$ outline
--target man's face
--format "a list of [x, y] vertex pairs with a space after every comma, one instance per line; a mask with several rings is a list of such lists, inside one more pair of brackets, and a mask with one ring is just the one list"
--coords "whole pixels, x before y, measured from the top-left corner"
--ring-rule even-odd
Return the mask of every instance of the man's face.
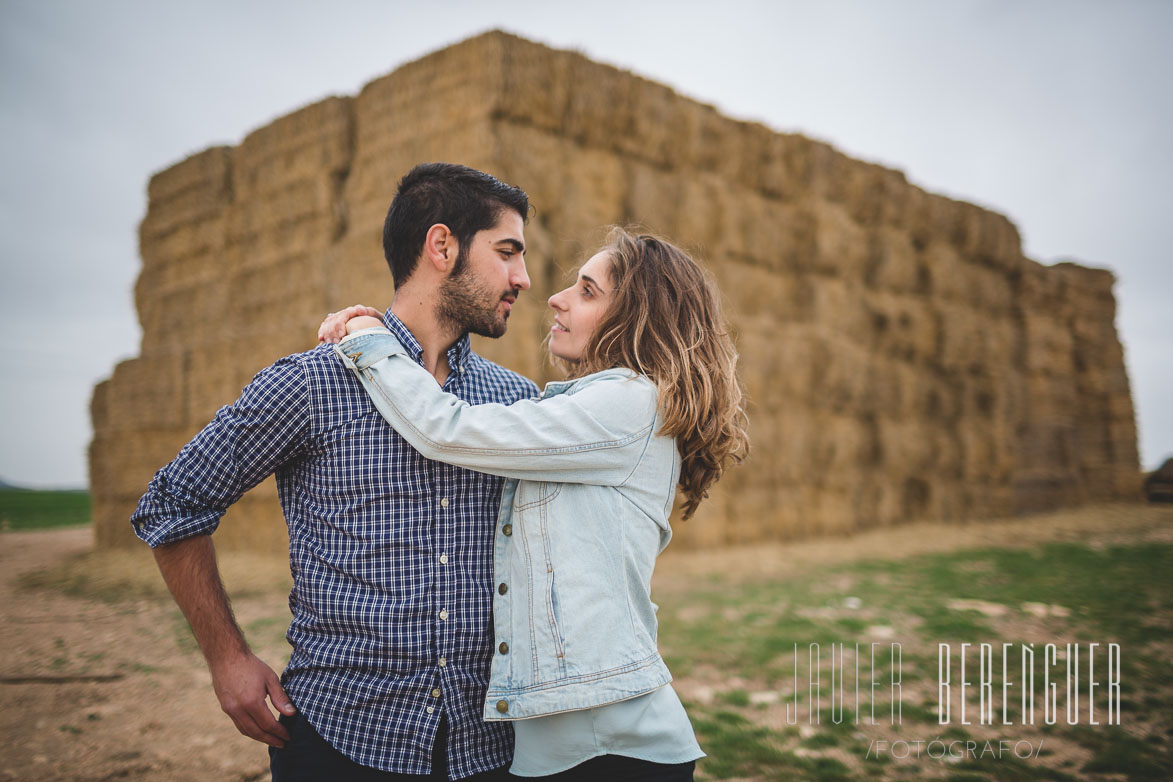
[[524, 261], [524, 224], [520, 215], [512, 210], [502, 210], [495, 225], [474, 235], [470, 242], [463, 268], [449, 276], [441, 283], [437, 311], [440, 317], [459, 327], [463, 331], [494, 338], [504, 335], [511, 308], [519, 292], [531, 287]]

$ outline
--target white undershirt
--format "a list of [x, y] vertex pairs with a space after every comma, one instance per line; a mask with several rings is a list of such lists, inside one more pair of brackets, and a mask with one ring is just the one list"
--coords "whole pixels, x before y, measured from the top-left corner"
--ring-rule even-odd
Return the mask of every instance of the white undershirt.
[[689, 718], [670, 683], [650, 693], [627, 700], [594, 708], [572, 711], [514, 722], [516, 745], [510, 773], [520, 776], [544, 776], [567, 770], [594, 757], [608, 754], [625, 756], [658, 763], [671, 764], [685, 763], [706, 756], [697, 743]]

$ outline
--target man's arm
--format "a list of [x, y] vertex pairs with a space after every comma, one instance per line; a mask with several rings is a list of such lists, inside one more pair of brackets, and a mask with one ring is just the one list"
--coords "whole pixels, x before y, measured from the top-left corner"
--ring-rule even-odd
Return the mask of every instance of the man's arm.
[[293, 705], [281, 687], [277, 675], [251, 652], [235, 621], [219, 575], [211, 535], [228, 506], [280, 466], [301, 455], [309, 427], [307, 384], [302, 368], [293, 360], [284, 360], [259, 373], [234, 404], [221, 409], [214, 420], [183, 448], [175, 460], [157, 473], [131, 519], [137, 535], [151, 545], [163, 577], [189, 623], [206, 658], [220, 704], [242, 734], [274, 746], [282, 746], [289, 735], [270, 713], [265, 696], [283, 713], [294, 714]]
[[288, 732], [273, 716], [265, 703], [266, 694], [275, 708], [286, 714], [294, 714], [296, 710], [281, 686], [279, 678], [271, 668], [253, 654], [236, 622], [219, 574], [213, 544], [209, 535], [203, 535], [156, 547], [152, 552], [167, 585], [190, 625], [209, 666], [215, 691], [223, 710], [233, 721], [239, 732], [258, 741], [280, 748], [289, 738]]

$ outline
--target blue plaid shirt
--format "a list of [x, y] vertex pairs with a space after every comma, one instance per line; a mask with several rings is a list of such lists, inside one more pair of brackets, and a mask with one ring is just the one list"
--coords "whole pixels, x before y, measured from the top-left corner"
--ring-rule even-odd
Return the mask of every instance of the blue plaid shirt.
[[[509, 764], [513, 731], [504, 723], [488, 724], [480, 719], [493, 651], [491, 600], [493, 586], [492, 543], [503, 480], [423, 458], [385, 422], [354, 375], [337, 359], [331, 345], [282, 359], [258, 374], [234, 404], [226, 407], [152, 481], [131, 520], [139, 537], [153, 546], [212, 532], [228, 506], [274, 471], [289, 534], [293, 588], [288, 599], [293, 618], [287, 634], [293, 652], [281, 680], [299, 710], [332, 745], [361, 765], [403, 774], [429, 774], [432, 747], [442, 714], [447, 716], [449, 772], [457, 779]], [[534, 383], [473, 353], [466, 334], [447, 352], [451, 373], [443, 389], [470, 403], [511, 402], [538, 394]], [[388, 310], [383, 320], [418, 363], [423, 351], [409, 330]]]

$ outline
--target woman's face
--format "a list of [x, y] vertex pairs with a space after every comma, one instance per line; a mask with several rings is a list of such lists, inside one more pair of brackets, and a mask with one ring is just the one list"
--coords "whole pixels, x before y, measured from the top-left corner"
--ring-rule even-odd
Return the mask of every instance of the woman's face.
[[566, 361], [576, 362], [581, 359], [585, 347], [607, 308], [612, 296], [611, 261], [607, 251], [601, 251], [589, 259], [579, 270], [576, 283], [550, 297], [547, 302], [554, 312], [554, 324], [550, 331], [549, 348], [552, 354]]

